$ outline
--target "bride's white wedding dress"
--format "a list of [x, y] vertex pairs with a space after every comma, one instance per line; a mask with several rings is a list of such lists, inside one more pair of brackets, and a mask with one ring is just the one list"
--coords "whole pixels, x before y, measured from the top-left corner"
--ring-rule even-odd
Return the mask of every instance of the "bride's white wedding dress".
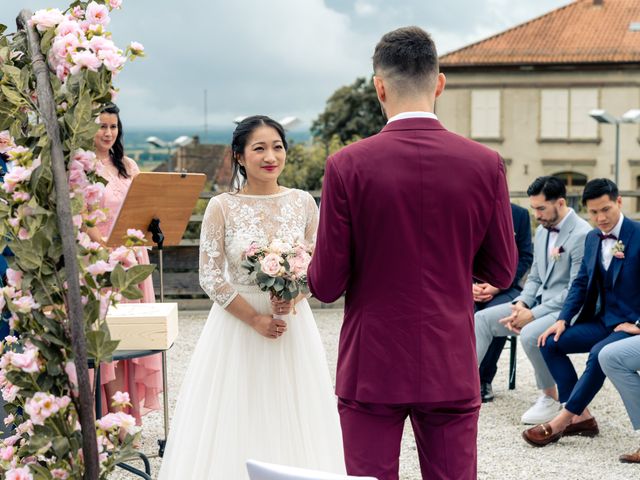
[[308, 302], [304, 300], [296, 305], [296, 314], [289, 315], [287, 332], [278, 339], [266, 338], [223, 309], [238, 295], [242, 295], [259, 313], [271, 314], [269, 296], [257, 288], [240, 265], [243, 252], [252, 241], [267, 243], [276, 237], [287, 241], [314, 241], [318, 214], [314, 199], [306, 192], [290, 189], [273, 195], [255, 196], [225, 193], [213, 198], [208, 206], [203, 220], [200, 249], [200, 284], [215, 303], [204, 327], [182, 384], [159, 477], [164, 480], [189, 479], [213, 479], [236, 480], [248, 478], [244, 462], [251, 459], [340, 473], [345, 471], [338, 414], [323, 346]]

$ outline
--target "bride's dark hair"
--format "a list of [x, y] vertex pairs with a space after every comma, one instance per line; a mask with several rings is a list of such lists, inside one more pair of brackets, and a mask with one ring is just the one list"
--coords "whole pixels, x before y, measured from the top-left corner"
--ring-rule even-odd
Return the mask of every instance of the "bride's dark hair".
[[285, 136], [285, 131], [281, 124], [267, 116], [261, 115], [255, 115], [243, 119], [237, 126], [233, 133], [231, 147], [232, 174], [230, 182], [230, 190], [237, 193], [246, 182], [247, 178], [246, 169], [238, 163], [239, 156], [243, 154], [249, 137], [256, 129], [262, 126], [268, 126], [274, 128], [278, 133], [283, 143], [285, 151], [289, 148]]

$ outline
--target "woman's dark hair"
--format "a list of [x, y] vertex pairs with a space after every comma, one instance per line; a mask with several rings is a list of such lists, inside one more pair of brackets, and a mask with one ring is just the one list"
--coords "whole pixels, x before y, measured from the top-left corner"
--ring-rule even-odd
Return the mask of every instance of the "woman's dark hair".
[[552, 176], [543, 176], [535, 179], [529, 187], [527, 191], [527, 196], [535, 196], [540, 194], [544, 195], [546, 201], [554, 201], [560, 198], [566, 199], [566, 188], [564, 182], [559, 178]]
[[114, 144], [109, 152], [112, 161], [117, 170], [120, 177], [125, 178], [129, 178], [130, 176], [126, 168], [124, 161], [123, 130], [122, 123], [119, 115], [120, 110], [114, 103], [107, 104], [102, 110], [101, 113], [110, 114], [115, 114], [117, 118], [118, 133]]
[[231, 150], [232, 172], [230, 183], [230, 190], [238, 192], [247, 180], [246, 168], [238, 162], [239, 156], [243, 154], [249, 137], [256, 129], [262, 126], [267, 126], [271, 127], [277, 131], [283, 143], [285, 151], [289, 148], [286, 140], [284, 128], [276, 121], [267, 116], [261, 115], [255, 115], [243, 119], [237, 126], [232, 135]]
[[617, 185], [611, 180], [604, 178], [598, 178], [590, 181], [586, 184], [582, 196], [582, 203], [585, 207], [587, 201], [599, 198], [607, 194], [611, 200], [615, 202], [619, 195], [619, 191]]

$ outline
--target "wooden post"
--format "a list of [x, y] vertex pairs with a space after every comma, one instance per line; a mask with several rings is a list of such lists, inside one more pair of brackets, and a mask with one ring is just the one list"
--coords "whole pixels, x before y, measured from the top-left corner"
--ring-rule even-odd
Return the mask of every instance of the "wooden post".
[[52, 170], [55, 189], [58, 219], [58, 226], [62, 241], [64, 262], [68, 287], [67, 312], [71, 324], [72, 347], [78, 380], [79, 394], [79, 413], [83, 442], [82, 448], [85, 467], [84, 480], [95, 480], [99, 479], [99, 463], [97, 449], [93, 401], [89, 379], [84, 326], [84, 317], [78, 273], [77, 248], [72, 217], [66, 168], [53, 93], [50, 81], [47, 63], [40, 49], [40, 37], [33, 26], [29, 26], [28, 20], [33, 16], [29, 10], [22, 10], [17, 20], [18, 28], [26, 31], [33, 69], [36, 79], [39, 112], [43, 119], [51, 144]]

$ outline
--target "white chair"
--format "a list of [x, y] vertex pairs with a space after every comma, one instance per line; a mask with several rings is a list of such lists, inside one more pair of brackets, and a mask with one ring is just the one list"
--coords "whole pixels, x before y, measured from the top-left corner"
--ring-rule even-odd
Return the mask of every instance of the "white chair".
[[349, 480], [353, 479], [366, 480], [378, 480], [373, 477], [358, 477], [343, 475], [311, 470], [288, 466], [273, 464], [249, 459], [246, 463], [248, 473], [251, 480]]

